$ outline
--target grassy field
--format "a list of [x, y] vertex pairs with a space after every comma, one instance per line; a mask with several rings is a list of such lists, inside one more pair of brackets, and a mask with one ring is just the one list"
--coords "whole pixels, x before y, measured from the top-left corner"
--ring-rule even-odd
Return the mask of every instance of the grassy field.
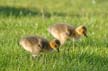
[[[108, 71], [108, 21], [108, 0], [96, 0], [96, 3], [93, 2], [93, 0], [0, 0], [0, 71]], [[24, 36], [35, 35], [43, 36], [44, 37], [49, 39], [47, 40], [51, 40], [53, 37], [48, 33], [47, 28], [49, 26], [58, 22], [63, 22], [78, 26], [83, 24], [87, 26], [88, 30], [88, 38], [83, 37], [80, 41], [76, 41], [75, 44], [76, 45], [73, 49], [72, 41], [68, 41], [65, 45], [60, 48], [60, 53], [56, 53], [56, 52], [53, 53], [43, 54], [39, 57], [34, 60], [32, 60], [31, 55], [19, 46], [18, 43], [19, 39]], [[66, 50], [69, 48], [69, 51]]]

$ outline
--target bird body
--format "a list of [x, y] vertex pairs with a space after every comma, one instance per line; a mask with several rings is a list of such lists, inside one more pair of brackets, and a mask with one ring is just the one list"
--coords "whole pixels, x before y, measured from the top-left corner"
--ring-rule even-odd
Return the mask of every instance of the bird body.
[[70, 38], [79, 39], [83, 34], [85, 37], [86, 33], [87, 30], [85, 26], [74, 27], [74, 26], [68, 24], [56, 23], [58, 24], [51, 25], [48, 29], [49, 33], [53, 36], [55, 36], [53, 37], [57, 39], [62, 43], [60, 44], [64, 44], [65, 41]]
[[[61, 43], [57, 40], [55, 40], [55, 39], [50, 41], [50, 43], [47, 39], [37, 36], [28, 36], [30, 37], [25, 37], [20, 40], [19, 43], [25, 50], [31, 53], [33, 53], [31, 54], [36, 56], [41, 52], [49, 52], [54, 50], [52, 49], [58, 49], [58, 47], [60, 44]], [[56, 46], [55, 47], [55, 45], [56, 45]]]

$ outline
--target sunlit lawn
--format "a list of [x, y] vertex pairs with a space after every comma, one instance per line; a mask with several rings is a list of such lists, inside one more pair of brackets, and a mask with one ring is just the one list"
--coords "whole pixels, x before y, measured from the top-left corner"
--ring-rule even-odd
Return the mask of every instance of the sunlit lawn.
[[[42, 0], [0, 0], [0, 71], [107, 71], [108, 69], [108, 37], [108, 31], [107, 33], [108, 25], [108, 7], [107, 0], [96, 0], [96, 3], [93, 3], [92, 0]], [[60, 53], [55, 52], [53, 53], [43, 54], [35, 59], [34, 60], [32, 59], [30, 54], [18, 45], [18, 40], [19, 42], [20, 38], [24, 36], [37, 35], [47, 38], [50, 41], [53, 37], [48, 33], [47, 28], [51, 25], [59, 22], [64, 22], [72, 25], [77, 26], [84, 24], [88, 29], [88, 38], [82, 37], [80, 41], [75, 41], [75, 45], [73, 48], [73, 42], [70, 40], [66, 42], [64, 46], [61, 46], [60, 51]]]

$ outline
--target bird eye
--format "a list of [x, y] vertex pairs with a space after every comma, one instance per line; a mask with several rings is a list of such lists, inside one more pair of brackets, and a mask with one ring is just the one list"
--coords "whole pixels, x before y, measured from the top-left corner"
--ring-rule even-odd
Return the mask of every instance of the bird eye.
[[85, 32], [86, 31], [82, 31], [83, 35]]
[[57, 45], [54, 46], [57, 47]]

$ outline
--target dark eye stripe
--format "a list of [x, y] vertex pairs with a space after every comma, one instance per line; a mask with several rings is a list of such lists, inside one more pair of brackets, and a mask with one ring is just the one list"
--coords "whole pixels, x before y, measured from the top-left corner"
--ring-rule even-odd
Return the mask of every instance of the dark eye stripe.
[[57, 45], [54, 46], [57, 47]]
[[87, 30], [86, 27], [81, 27], [86, 31]]

